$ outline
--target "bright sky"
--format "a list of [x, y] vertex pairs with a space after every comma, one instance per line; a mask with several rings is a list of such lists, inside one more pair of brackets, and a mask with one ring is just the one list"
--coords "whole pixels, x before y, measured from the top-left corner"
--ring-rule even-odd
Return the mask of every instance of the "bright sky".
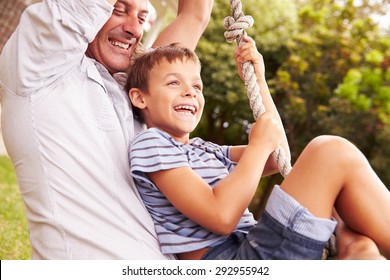
[[385, 16], [378, 18], [379, 22], [379, 25], [384, 28], [390, 28], [390, 10]]
[[[387, 14], [384, 16], [379, 17], [374, 15], [373, 18], [378, 20], [379, 26], [385, 28], [389, 29], [390, 27], [390, 4], [388, 3], [386, 3], [384, 4], [387, 9]], [[355, 2], [353, 2], [357, 5], [360, 5], [362, 1], [363, 0], [355, 0]], [[378, 3], [378, 0], [369, 0], [373, 3]]]

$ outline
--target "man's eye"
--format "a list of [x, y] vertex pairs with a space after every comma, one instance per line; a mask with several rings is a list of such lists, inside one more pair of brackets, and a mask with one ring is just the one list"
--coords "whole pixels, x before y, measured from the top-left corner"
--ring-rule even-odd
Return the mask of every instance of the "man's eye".
[[146, 17], [139, 17], [139, 22], [140, 24], [144, 24], [146, 20]]
[[114, 13], [118, 15], [122, 15], [125, 14], [126, 11], [122, 9], [118, 8], [114, 8]]

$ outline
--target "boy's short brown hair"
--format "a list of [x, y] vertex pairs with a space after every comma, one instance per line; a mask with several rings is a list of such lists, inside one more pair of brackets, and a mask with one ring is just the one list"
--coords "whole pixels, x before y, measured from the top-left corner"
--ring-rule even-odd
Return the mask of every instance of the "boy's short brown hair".
[[180, 47], [177, 43], [175, 43], [162, 47], [155, 48], [150, 51], [146, 51], [142, 50], [135, 53], [131, 59], [131, 64], [130, 68], [128, 72], [128, 76], [125, 88], [127, 92], [132, 88], [137, 88], [143, 91], [148, 89], [149, 76], [151, 71], [155, 65], [160, 63], [164, 58], [170, 63], [176, 60], [184, 61], [188, 59], [200, 64], [198, 56], [193, 51], [189, 49], [184, 47]]
[[[189, 49], [184, 47], [180, 47], [177, 43], [174, 43], [163, 47], [158, 47], [150, 51], [146, 51], [142, 49], [140, 49], [134, 53], [131, 59], [131, 65], [129, 69], [128, 74], [127, 80], [125, 85], [125, 89], [128, 93], [131, 88], [137, 88], [142, 91], [147, 91], [148, 89], [150, 74], [152, 70], [155, 65], [160, 63], [164, 58], [170, 63], [176, 60], [184, 61], [189, 59], [190, 60], [200, 64], [199, 59], [195, 52]], [[142, 120], [141, 115], [138, 108], [133, 107], [134, 116], [141, 120]]]

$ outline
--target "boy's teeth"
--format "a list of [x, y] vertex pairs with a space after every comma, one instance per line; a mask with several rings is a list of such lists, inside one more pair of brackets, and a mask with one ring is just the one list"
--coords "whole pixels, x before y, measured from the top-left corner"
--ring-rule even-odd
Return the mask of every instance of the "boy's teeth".
[[179, 110], [189, 110], [187, 111], [191, 112], [191, 114], [194, 114], [196, 110], [197, 109], [193, 106], [181, 105], [183, 106], [178, 106], [174, 109]]
[[130, 46], [130, 44], [126, 44], [116, 41], [110, 41], [110, 42], [112, 45], [120, 47], [124, 49], [128, 49]]

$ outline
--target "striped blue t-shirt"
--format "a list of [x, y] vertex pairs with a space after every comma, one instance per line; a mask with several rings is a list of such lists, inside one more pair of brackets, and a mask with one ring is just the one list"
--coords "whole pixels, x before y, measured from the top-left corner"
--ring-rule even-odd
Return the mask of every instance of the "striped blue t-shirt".
[[[151, 128], [136, 136], [130, 148], [129, 155], [132, 175], [136, 183], [139, 192], [154, 222], [161, 248], [163, 253], [179, 253], [191, 251], [206, 247], [215, 246], [223, 242], [227, 237], [218, 235], [200, 226], [185, 216], [174, 207], [148, 178], [145, 173], [153, 172], [186, 166], [190, 167], [199, 175], [213, 188], [218, 182], [232, 171], [236, 164], [229, 159], [229, 146], [221, 146], [196, 138], [191, 139], [189, 144], [184, 144], [175, 140], [165, 132], [155, 128]], [[246, 232], [256, 223], [252, 214], [246, 209], [235, 230]]]

